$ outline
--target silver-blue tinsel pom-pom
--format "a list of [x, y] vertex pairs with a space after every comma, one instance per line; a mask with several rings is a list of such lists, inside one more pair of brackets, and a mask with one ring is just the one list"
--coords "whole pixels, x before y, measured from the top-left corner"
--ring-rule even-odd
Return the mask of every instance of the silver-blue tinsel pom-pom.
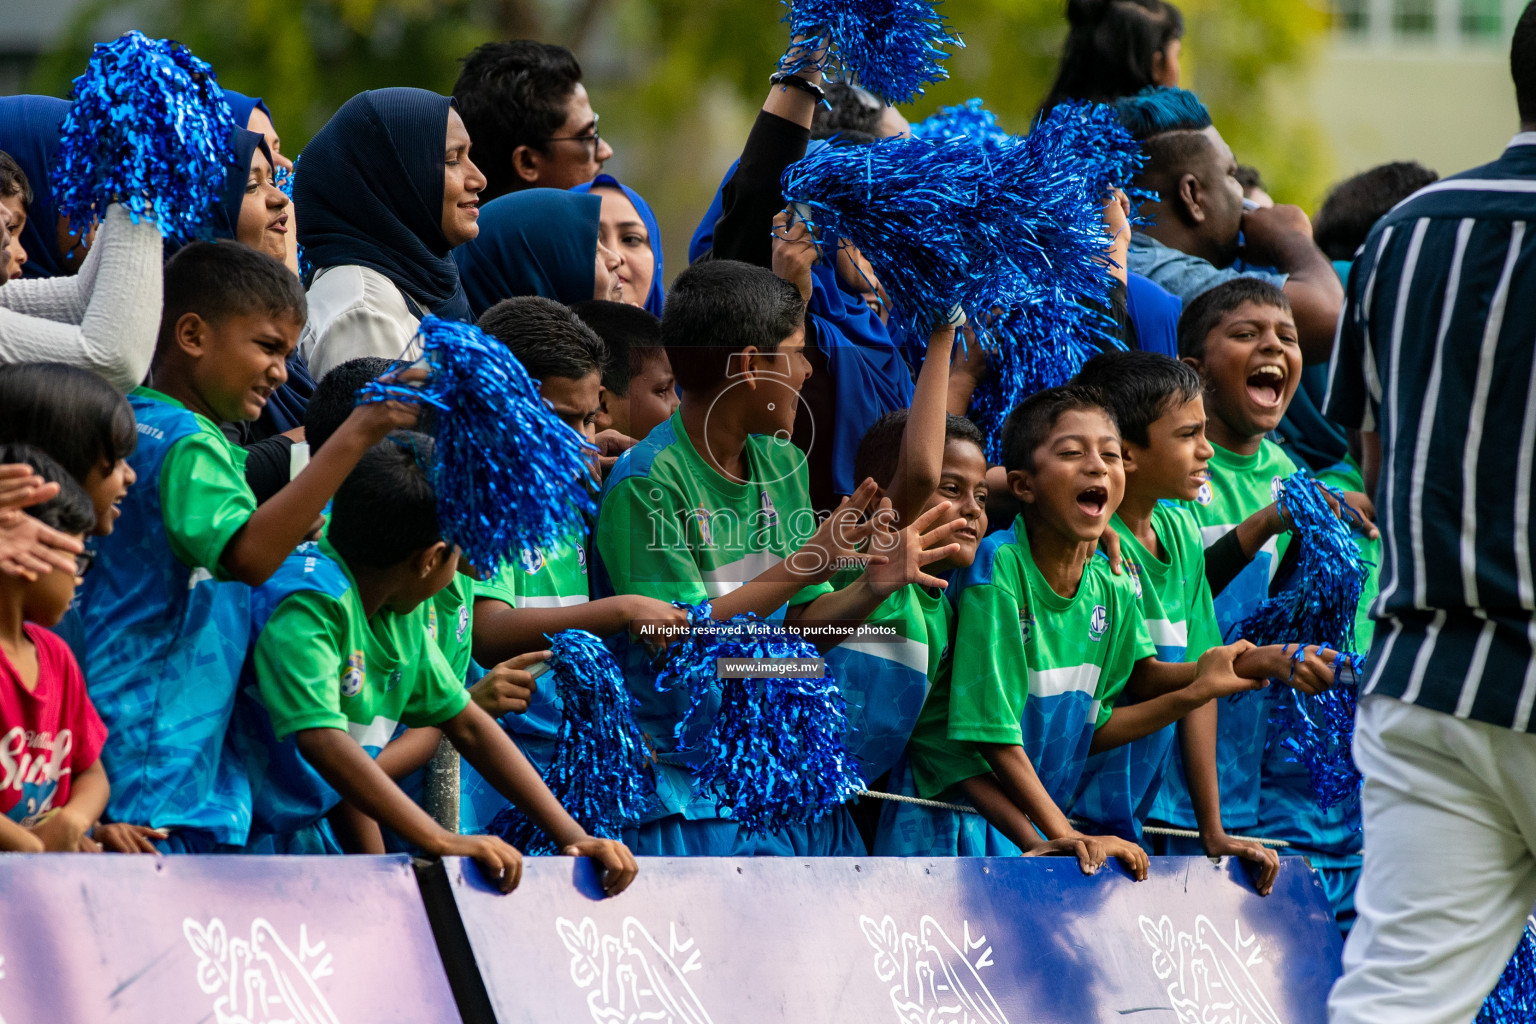
[[[893, 104], [909, 103], [923, 93], [926, 86], [947, 79], [945, 46], [964, 46], [959, 37], [953, 34], [932, 0], [783, 0], [791, 10], [784, 20], [789, 23], [791, 34], [806, 41], [792, 45], [780, 63], [780, 69], [795, 72], [814, 67], [823, 71], [829, 80], [855, 83]], [[825, 49], [824, 58], [817, 60], [814, 52]]]

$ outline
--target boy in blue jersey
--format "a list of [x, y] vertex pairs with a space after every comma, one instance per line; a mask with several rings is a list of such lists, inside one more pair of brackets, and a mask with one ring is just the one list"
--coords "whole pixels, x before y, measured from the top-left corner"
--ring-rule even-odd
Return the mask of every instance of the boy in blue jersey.
[[[1111, 854], [1144, 878], [1147, 858], [1139, 846], [1117, 836], [1085, 836], [1065, 818], [1087, 756], [1147, 736], [1214, 698], [1265, 685], [1236, 675], [1232, 661], [1248, 644], [1210, 649], [1193, 665], [1156, 661], [1130, 575], [1115, 576], [1094, 550], [1125, 490], [1119, 434], [1096, 391], [1070, 386], [1043, 391], [1020, 404], [1005, 423], [1003, 445], [1009, 485], [1024, 507], [1014, 528], [987, 537], [959, 587], [957, 635], [950, 670], [930, 692], [908, 750], [919, 796], [967, 799], [1017, 852], [1064, 849], [1075, 852], [1084, 871], [1093, 871]], [[1122, 690], [1138, 703], [1115, 705]]]
[[[587, 551], [589, 538], [585, 530], [550, 549], [531, 549], [474, 587], [473, 650], [476, 662], [489, 665], [545, 650], [548, 637], [567, 629], [582, 629], [604, 638], [635, 628], [637, 623], [682, 625], [686, 614], [669, 603], [635, 593], [590, 600]], [[569, 425], [591, 442], [601, 410], [602, 373], [608, 356], [602, 339], [567, 307], [540, 296], [508, 299], [488, 309], [477, 322], [481, 329], [507, 346], [537, 382], [542, 399]], [[499, 722], [541, 774], [549, 770], [564, 712], [551, 684], [526, 690], [507, 679], [484, 680], [474, 690], [476, 701]], [[464, 770], [461, 820], [464, 831], [481, 831], [506, 800], [472, 769]]]
[[466, 759], [543, 829], [565, 855], [594, 857], [603, 869], [605, 890], [617, 894], [635, 877], [635, 861], [621, 843], [591, 837], [569, 817], [505, 733], [473, 702], [428, 625], [432, 601], [458, 574], [460, 552], [440, 537], [434, 493], [424, 465], [431, 460], [432, 440], [423, 434], [399, 433], [365, 454], [337, 493], [326, 536], [257, 594], [253, 609], [262, 626], [246, 668], [271, 729], [267, 764], [258, 779], [257, 801], [283, 843], [303, 834], [340, 798], [430, 856], [472, 856], [504, 892], [516, 887], [522, 867], [519, 853], [496, 837], [446, 832], [392, 781], [373, 758], [399, 727], [439, 727]]
[[[1220, 642], [1199, 529], [1190, 511], [1175, 502], [1193, 500], [1205, 482], [1212, 447], [1206, 439], [1202, 381], [1189, 365], [1153, 353], [1116, 351], [1090, 359], [1075, 381], [1099, 390], [1121, 431], [1125, 494], [1112, 523], [1137, 586], [1141, 608], [1160, 660], [1172, 663], [1192, 661]], [[1075, 799], [1074, 816], [1109, 832], [1140, 840], [1166, 770], [1183, 770], [1174, 751], [1175, 726], [1167, 726], [1148, 736], [1089, 758]], [[1268, 894], [1279, 865], [1275, 854], [1260, 844], [1230, 837], [1221, 826], [1213, 750], [1202, 750], [1199, 762], [1196, 813], [1204, 853], [1213, 857], [1232, 855], [1248, 861], [1255, 871], [1256, 889]], [[1313, 656], [1294, 667], [1285, 648], [1274, 646], [1246, 651], [1235, 660], [1235, 671], [1246, 677], [1292, 678], [1296, 685], [1312, 687], [1331, 683], [1331, 672]], [[1183, 721], [1213, 725], [1218, 706], [1211, 702], [1194, 711]]]
[[416, 423], [416, 406], [395, 402], [361, 407], [299, 476], [259, 508], [244, 478], [244, 451], [226, 441], [217, 424], [255, 420], [286, 375], [286, 364], [305, 318], [305, 296], [295, 277], [277, 260], [244, 246], [196, 242], [182, 249], [165, 267], [163, 316], [152, 374], [154, 388], [140, 387], [130, 396], [140, 440], [130, 462], [137, 477], [115, 531], [98, 542], [96, 566], [81, 591], [90, 693], [110, 733], [102, 756], [113, 788], [105, 819], [171, 833], [158, 847], [175, 852], [202, 852], [243, 846], [250, 821], [250, 786], [237, 760], [224, 752], [224, 741], [249, 628], [249, 589], [266, 581], [316, 525], [323, 508], [362, 453], [392, 430]]
[[[801, 387], [811, 371], [804, 354], [805, 305], [814, 250], [801, 223], [776, 242], [787, 281], [762, 268], [729, 260], [701, 261], [682, 272], [669, 294], [662, 335], [683, 396], [679, 410], [618, 460], [605, 485], [594, 537], [597, 594], [643, 594], [694, 604], [709, 601], [716, 620], [750, 611], [770, 621], [811, 629], [817, 645], [828, 651], [842, 635], [819, 627], [861, 623], [888, 595], [912, 582], [939, 585], [923, 568], [955, 553], [947, 538], [965, 523], [957, 519], [935, 527], [936, 514], [925, 516], [882, 538], [881, 555], [857, 550], [879, 527], [874, 517], [856, 521], [872, 505], [876, 484], [867, 480], [819, 527], [809, 501], [805, 455], [790, 443]], [[658, 756], [658, 793], [635, 836], [641, 852], [674, 855], [808, 854], [863, 851], [850, 820], [841, 835], [803, 828], [748, 839], [718, 814], [713, 797], [693, 795], [697, 748], [678, 749], [674, 731], [689, 705], [683, 692], [657, 693], [649, 647], [621, 636], [617, 642], [630, 688], [639, 703], [637, 718]], [[829, 582], [839, 568], [869, 563], [860, 578], [834, 593]]]
[[[1241, 277], [1204, 293], [1187, 307], [1180, 322], [1180, 357], [1200, 374], [1206, 388], [1204, 402], [1212, 451], [1206, 481], [1186, 506], [1200, 527], [1218, 627], [1228, 639], [1267, 596], [1289, 545], [1288, 526], [1274, 500], [1279, 483], [1296, 471], [1296, 465], [1266, 435], [1278, 427], [1301, 376], [1301, 352], [1287, 299], [1279, 289], [1263, 281]], [[1222, 827], [1233, 834], [1258, 828], [1260, 775], [1273, 694], [1248, 694], [1219, 703], [1213, 724], [1208, 715], [1190, 719], [1152, 811], [1153, 820], [1185, 830], [1200, 827], [1191, 789], [1204, 788], [1207, 805], [1218, 803]], [[1300, 687], [1314, 690], [1332, 679], [1322, 662], [1309, 653], [1293, 678], [1288, 666], [1269, 669], [1277, 679], [1294, 679]], [[1171, 839], [1157, 845], [1158, 853], [1199, 853], [1197, 841]], [[1202, 754], [1184, 762], [1185, 751], [1214, 749], [1214, 763]], [[1216, 778], [1198, 782], [1195, 776], [1213, 768]]]

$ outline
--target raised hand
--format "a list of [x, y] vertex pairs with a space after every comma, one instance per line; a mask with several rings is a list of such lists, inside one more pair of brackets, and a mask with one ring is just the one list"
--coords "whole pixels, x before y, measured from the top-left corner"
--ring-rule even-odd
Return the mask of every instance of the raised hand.
[[948, 542], [952, 535], [967, 524], [964, 517], [944, 519], [953, 504], [943, 501], [929, 509], [904, 528], [894, 529], [894, 516], [889, 498], [882, 500], [873, 517], [875, 530], [871, 537], [870, 551], [883, 555], [886, 560], [880, 564], [871, 564], [864, 573], [864, 580], [881, 600], [910, 583], [941, 589], [948, 587], [946, 581], [927, 573], [923, 567], [947, 558], [959, 551], [959, 544]]

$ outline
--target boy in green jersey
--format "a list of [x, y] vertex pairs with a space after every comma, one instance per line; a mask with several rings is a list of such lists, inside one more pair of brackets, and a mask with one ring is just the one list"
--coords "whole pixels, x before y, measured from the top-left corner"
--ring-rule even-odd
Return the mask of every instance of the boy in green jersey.
[[[1113, 352], [1090, 359], [1075, 381], [1099, 390], [1121, 431], [1125, 495], [1112, 521], [1137, 589], [1144, 618], [1160, 660], [1171, 663], [1192, 661], [1221, 642], [1210, 591], [1199, 528], [1190, 511], [1174, 502], [1192, 500], [1205, 482], [1212, 449], [1206, 437], [1202, 381], [1190, 366], [1154, 352]], [[1175, 727], [1168, 726], [1146, 737], [1088, 759], [1074, 805], [1074, 816], [1125, 837], [1139, 839], [1166, 771], [1181, 771], [1188, 764], [1204, 852], [1212, 857], [1235, 855], [1253, 864], [1258, 891], [1268, 894], [1279, 865], [1276, 855], [1260, 844], [1231, 838], [1221, 826], [1213, 747], [1179, 761], [1174, 749]], [[1296, 685], [1312, 687], [1331, 684], [1331, 671], [1313, 650], [1295, 668], [1285, 648], [1274, 646], [1245, 651], [1234, 662], [1239, 676], [1291, 678]], [[1191, 755], [1191, 736], [1213, 736], [1217, 706], [1211, 702], [1190, 713], [1177, 729]]]
[[[819, 526], [809, 503], [805, 454], [790, 443], [801, 387], [811, 370], [804, 354], [806, 300], [814, 251], [803, 224], [784, 232], [781, 214], [776, 264], [796, 285], [760, 267], [728, 260], [700, 261], [683, 272], [673, 286], [663, 320], [663, 340], [683, 394], [680, 409], [619, 459], [604, 487], [595, 539], [596, 590], [603, 594], [642, 594], [694, 604], [708, 600], [716, 620], [747, 612], [807, 630], [824, 651], [842, 638], [835, 625], [859, 624], [890, 594], [911, 582], [939, 584], [923, 567], [955, 553], [947, 538], [964, 523], [956, 519], [928, 531], [938, 514], [881, 533], [880, 554], [861, 553], [857, 547], [881, 529], [881, 516], [860, 517], [873, 503], [876, 484], [866, 480]], [[777, 833], [748, 840], [717, 814], [712, 797], [694, 798], [692, 766], [699, 751], [676, 741], [675, 728], [689, 706], [682, 692], [657, 693], [648, 648], [621, 637], [621, 653], [642, 728], [658, 754], [658, 797], [636, 835], [637, 849], [650, 854], [822, 853], [828, 850], [797, 848], [806, 838]], [[859, 579], [834, 593], [829, 581], [841, 567], [868, 563]]]
[[[298, 578], [273, 599], [251, 657], [252, 670], [278, 742], [291, 734], [304, 764], [354, 807], [431, 856], [472, 856], [504, 892], [518, 883], [522, 865], [518, 852], [496, 837], [447, 833], [400, 789], [374, 759], [370, 746], [382, 746], [398, 725], [439, 727], [463, 756], [549, 835], [565, 855], [593, 857], [604, 871], [606, 892], [618, 893], [635, 877], [635, 861], [623, 844], [589, 836], [559, 805], [532, 767], [491, 717], [472, 701], [420, 609], [450, 583], [459, 569], [459, 551], [439, 536], [434, 493], [422, 464], [431, 458], [432, 439], [420, 434], [396, 434], [367, 452], [336, 494], [329, 531]], [[295, 786], [296, 793], [313, 798], [313, 790]]]
[[679, 404], [675, 380], [666, 351], [661, 344], [660, 319], [644, 308], [606, 300], [590, 300], [572, 305], [572, 311], [602, 339], [608, 350], [608, 360], [603, 369], [598, 429], [610, 429], [635, 440], [642, 440], [658, 425], [666, 421]]
[[[908, 748], [919, 796], [968, 799], [1015, 850], [1070, 849], [1088, 872], [1113, 854], [1138, 877], [1144, 877], [1148, 860], [1139, 846], [1117, 836], [1086, 836], [1072, 827], [1065, 816], [1088, 755], [1146, 736], [1214, 698], [1264, 685], [1235, 675], [1232, 664], [1243, 645], [1211, 649], [1194, 666], [1156, 661], [1130, 574], [1116, 576], [1094, 550], [1124, 492], [1119, 433], [1095, 391], [1071, 385], [1038, 393], [1019, 406], [1004, 425], [1003, 452], [1010, 487], [1024, 508], [1014, 528], [988, 536], [960, 581], [957, 632], [950, 672], [934, 686]], [[1122, 689], [1139, 703], [1113, 706]]]
[[[590, 600], [586, 532], [552, 548], [529, 548], [489, 578], [474, 584], [473, 651], [478, 664], [491, 665], [547, 648], [547, 637], [568, 629], [583, 629], [604, 638], [633, 628], [635, 623], [649, 623], [656, 627], [685, 622], [685, 613], [669, 603], [635, 593]], [[600, 413], [601, 376], [608, 355], [603, 340], [568, 308], [549, 299], [532, 296], [505, 300], [487, 310], [477, 322], [481, 329], [507, 346], [538, 383], [541, 397], [573, 429], [592, 441]], [[508, 677], [476, 685], [474, 697], [498, 721], [542, 775], [550, 769], [564, 712], [551, 684], [527, 690]], [[462, 777], [461, 821], [464, 832], [481, 832], [506, 801], [480, 774], [466, 768]]]

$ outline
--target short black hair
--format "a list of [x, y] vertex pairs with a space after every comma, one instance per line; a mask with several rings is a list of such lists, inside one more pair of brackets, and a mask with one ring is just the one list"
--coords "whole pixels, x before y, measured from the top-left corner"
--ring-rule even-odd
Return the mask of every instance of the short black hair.
[[0, 198], [7, 198], [17, 195], [21, 196], [24, 210], [30, 210], [34, 197], [32, 188], [22, 168], [10, 154], [0, 150]]
[[26, 464], [46, 482], [59, 484], [59, 493], [51, 499], [35, 504], [24, 509], [27, 514], [56, 530], [71, 535], [88, 534], [95, 529], [96, 519], [93, 503], [81, 484], [55, 460], [40, 448], [26, 443], [7, 443], [0, 446], [0, 464]]
[[[893, 481], [902, 446], [902, 440], [910, 410], [904, 408], [885, 413], [869, 428], [861, 439], [855, 454], [853, 469], [854, 478], [858, 482], [871, 477], [882, 489], [888, 488]], [[985, 438], [978, 426], [964, 417], [948, 413], [945, 424], [945, 442], [962, 441], [974, 444], [985, 457], [986, 447]]]
[[705, 260], [692, 264], [678, 276], [668, 297], [662, 320], [662, 342], [667, 351], [675, 378], [684, 391], [704, 392], [716, 387], [727, 378], [728, 357], [751, 345], [761, 352], [776, 352], [780, 344], [804, 326], [805, 305], [796, 287], [762, 267], [733, 260]]
[[481, 330], [504, 344], [523, 365], [532, 378], [541, 381], [551, 378], [581, 379], [595, 372], [601, 374], [608, 359], [608, 353], [602, 339], [568, 307], [556, 301], [538, 296], [520, 296], [500, 301], [482, 314], [477, 323]]
[[1123, 439], [1142, 446], [1149, 445], [1149, 426], [1178, 405], [1201, 397], [1204, 389], [1198, 373], [1187, 364], [1159, 353], [1143, 351], [1115, 351], [1098, 354], [1087, 362], [1071, 383], [1092, 387], [1100, 394]]
[[453, 98], [472, 141], [475, 163], [485, 176], [487, 185], [480, 195], [481, 204], [525, 186], [513, 168], [512, 155], [517, 148], [525, 145], [544, 152], [549, 139], [558, 134], [568, 115], [568, 104], [583, 71], [569, 48], [531, 40], [483, 43], [463, 59], [463, 66], [453, 89]]
[[1406, 161], [1384, 164], [1363, 172], [1335, 185], [1328, 194], [1313, 220], [1314, 242], [1332, 261], [1350, 261], [1365, 241], [1375, 223], [1400, 202], [1427, 185], [1438, 180], [1438, 174], [1416, 162]]
[[858, 86], [843, 82], [836, 82], [825, 85], [827, 104], [816, 104], [811, 131], [812, 139], [825, 139], [841, 133], [854, 132], [872, 139], [879, 135], [879, 128], [885, 109], [885, 103], [873, 94]]
[[1283, 291], [1271, 283], [1260, 278], [1243, 276], [1229, 280], [1201, 294], [1185, 306], [1178, 324], [1178, 350], [1181, 358], [1203, 359], [1207, 337], [1227, 314], [1246, 303], [1275, 307], [1290, 313], [1291, 306]]
[[1234, 176], [1245, 193], [1251, 190], [1256, 189], [1263, 191], [1267, 191], [1260, 171], [1256, 168], [1249, 165], [1239, 164]]
[[134, 414], [126, 398], [97, 374], [83, 368], [59, 363], [17, 363], [0, 365], [0, 442], [30, 444], [43, 450], [72, 477], [83, 485], [93, 470], [129, 457], [135, 449], [138, 435]]
[[268, 254], [237, 243], [196, 241], [181, 248], [164, 266], [164, 301], [159, 341], [165, 346], [178, 320], [187, 313], [196, 313], [205, 321], [216, 322], [231, 316], [262, 314], [303, 323], [307, 316], [307, 302], [301, 282], [284, 264]]
[[632, 378], [648, 360], [666, 357], [661, 341], [661, 320], [644, 308], [606, 300], [589, 300], [572, 305], [571, 310], [602, 339], [607, 349], [608, 357], [602, 373], [602, 385], [620, 397], [627, 397]]
[[312, 452], [317, 451], [340, 427], [351, 414], [356, 405], [357, 392], [366, 385], [376, 380], [396, 366], [396, 362], [380, 357], [361, 357], [336, 365], [318, 381], [305, 409], [304, 417], [305, 439]]
[[1536, 1], [1527, 5], [1516, 23], [1511, 45], [1510, 61], [1519, 115], [1524, 125], [1536, 125]]
[[1085, 409], [1100, 409], [1113, 421], [1103, 397], [1096, 389], [1078, 384], [1070, 383], [1040, 391], [1026, 399], [1009, 414], [1003, 426], [1002, 451], [1003, 466], [1009, 471], [1019, 470], [1034, 472], [1034, 452], [1047, 440], [1060, 417], [1067, 412]]
[[326, 538], [347, 564], [383, 569], [394, 566], [442, 539], [437, 514], [436, 497], [429, 471], [435, 445], [430, 435], [400, 430], [365, 452], [337, 491], [333, 501]]

